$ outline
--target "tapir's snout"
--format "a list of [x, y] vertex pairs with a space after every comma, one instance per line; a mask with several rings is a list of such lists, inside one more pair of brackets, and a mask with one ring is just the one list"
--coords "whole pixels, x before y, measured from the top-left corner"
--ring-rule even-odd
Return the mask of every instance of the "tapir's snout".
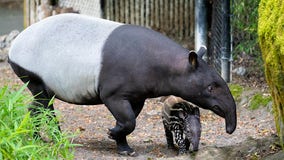
[[231, 134], [235, 131], [237, 123], [236, 105], [234, 102], [226, 111], [225, 116], [224, 114], [225, 118], [224, 116], [225, 119], [226, 131], [228, 134]]
[[236, 125], [234, 126], [227, 126], [226, 124], [226, 132], [229, 134], [231, 134], [235, 131]]
[[232, 113], [230, 113], [227, 115], [225, 115], [226, 131], [228, 134], [231, 134], [235, 131], [237, 123], [236, 108], [233, 112], [232, 110]]
[[196, 142], [193, 144], [192, 151], [196, 152], [197, 151], [199, 150], [199, 142], [200, 141]]
[[212, 107], [212, 111], [218, 115], [224, 118], [225, 119], [226, 131], [228, 134], [232, 134], [235, 131], [237, 123], [236, 107], [235, 103], [231, 105], [229, 106], [231, 107], [225, 106], [225, 110], [223, 107], [223, 110], [220, 106], [216, 106], [218, 105]]

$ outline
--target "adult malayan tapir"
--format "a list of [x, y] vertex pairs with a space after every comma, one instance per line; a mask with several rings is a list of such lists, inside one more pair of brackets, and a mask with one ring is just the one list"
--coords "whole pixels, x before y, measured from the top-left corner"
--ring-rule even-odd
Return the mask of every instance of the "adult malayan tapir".
[[[47, 108], [48, 101], [55, 95], [58, 99], [75, 104], [105, 104], [116, 120], [116, 126], [108, 131], [109, 136], [115, 140], [120, 154], [136, 155], [135, 151], [129, 147], [126, 137], [135, 129], [136, 119], [143, 107], [144, 102], [147, 98], [170, 95], [178, 96], [203, 108], [211, 110], [225, 119], [227, 133], [233, 133], [236, 127], [236, 105], [227, 85], [214, 69], [209, 67], [201, 57], [206, 48], [202, 48], [197, 52], [189, 51], [168, 38], [159, 33], [149, 29], [133, 25], [124, 24], [77, 14], [62, 14], [47, 18], [27, 28], [14, 40], [9, 53], [9, 62], [14, 71], [23, 82], [29, 82], [28, 87], [32, 94], [37, 96], [36, 101], [42, 104]], [[53, 111], [53, 106], [48, 107]]]

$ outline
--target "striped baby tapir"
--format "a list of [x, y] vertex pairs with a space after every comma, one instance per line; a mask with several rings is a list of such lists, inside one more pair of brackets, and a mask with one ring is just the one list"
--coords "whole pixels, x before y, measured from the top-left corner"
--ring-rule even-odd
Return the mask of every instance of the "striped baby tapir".
[[[226, 83], [213, 68], [209, 66], [202, 60], [202, 56], [206, 51], [206, 47], [201, 47], [197, 52], [190, 51], [161, 34], [153, 30], [138, 26], [125, 24], [78, 14], [71, 13], [53, 16], [42, 20], [28, 27], [20, 33], [13, 43], [9, 52], [9, 62], [16, 75], [24, 82], [28, 82], [28, 88], [35, 97], [34, 104], [39, 107], [43, 106], [52, 110], [54, 106], [48, 106], [49, 100], [55, 97], [69, 103], [85, 105], [105, 104], [116, 120], [116, 126], [108, 131], [108, 136], [116, 141], [118, 153], [133, 156], [138, 154], [128, 145], [126, 136], [134, 131], [136, 124], [136, 119], [143, 107], [144, 101], [148, 98], [171, 95], [178, 96], [203, 108], [211, 110], [225, 119], [227, 133], [233, 133], [236, 127], [236, 107], [235, 102]], [[31, 115], [38, 113], [34, 108]]]
[[164, 104], [162, 112], [162, 116], [168, 148], [174, 148], [174, 139], [178, 146], [179, 152], [177, 153], [182, 154], [186, 153], [189, 149], [190, 145], [192, 146], [192, 151], [197, 151], [199, 147], [199, 144], [201, 133], [200, 112], [198, 107], [178, 97], [174, 96], [169, 96], [164, 102]]

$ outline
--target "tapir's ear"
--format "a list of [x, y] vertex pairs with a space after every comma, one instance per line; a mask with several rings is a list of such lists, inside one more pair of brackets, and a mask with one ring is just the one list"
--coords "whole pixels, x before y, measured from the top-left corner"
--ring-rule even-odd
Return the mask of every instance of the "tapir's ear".
[[197, 68], [198, 64], [197, 57], [197, 55], [195, 51], [189, 51], [189, 55], [188, 60], [189, 58], [189, 62], [194, 69]]
[[187, 115], [187, 113], [185, 111], [181, 110], [179, 112], [178, 110], [179, 117], [183, 119], [185, 119]]
[[207, 52], [207, 47], [203, 45], [202, 45], [197, 52], [197, 54], [200, 58], [201, 57]]
[[195, 107], [194, 110], [194, 115], [196, 115], [200, 116], [200, 113], [199, 108]]

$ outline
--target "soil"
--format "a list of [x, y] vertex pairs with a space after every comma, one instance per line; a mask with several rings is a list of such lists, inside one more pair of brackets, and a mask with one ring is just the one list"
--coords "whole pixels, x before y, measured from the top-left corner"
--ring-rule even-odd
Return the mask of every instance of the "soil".
[[[177, 156], [177, 151], [168, 149], [166, 143], [161, 116], [161, 109], [163, 105], [159, 98], [151, 99], [147, 100], [144, 107], [137, 120], [137, 126], [133, 133], [128, 136], [129, 145], [135, 149], [140, 154], [136, 158], [121, 156], [116, 153], [116, 145], [114, 141], [108, 138], [107, 134], [107, 130], [115, 125], [115, 121], [113, 117], [104, 105], [89, 106], [85, 105], [78, 106], [72, 104], [68, 104], [58, 100], [55, 101], [55, 108], [60, 111], [60, 115], [61, 127], [64, 132], [70, 132], [78, 134], [72, 141], [80, 146], [75, 148], [75, 159], [81, 160], [100, 159], [165, 159], [229, 159], [230, 156], [233, 159], [261, 159], [273, 155], [279, 154], [282, 159], [284, 156], [279, 147], [273, 117], [271, 113], [271, 104], [261, 107], [256, 110], [251, 110], [247, 108], [251, 97], [257, 92], [269, 94], [268, 88], [263, 80], [259, 85], [259, 76], [253, 80], [251, 77], [239, 77], [233, 74], [233, 82], [250, 87], [245, 90], [241, 97], [237, 102], [237, 116], [238, 124], [235, 132], [230, 135], [225, 132], [225, 127], [224, 120], [214, 114], [210, 111], [201, 109], [201, 114], [202, 132], [199, 150], [197, 153], [191, 153], [181, 156]], [[14, 74], [5, 59], [0, 64], [0, 85], [21, 85], [22, 83]]]

